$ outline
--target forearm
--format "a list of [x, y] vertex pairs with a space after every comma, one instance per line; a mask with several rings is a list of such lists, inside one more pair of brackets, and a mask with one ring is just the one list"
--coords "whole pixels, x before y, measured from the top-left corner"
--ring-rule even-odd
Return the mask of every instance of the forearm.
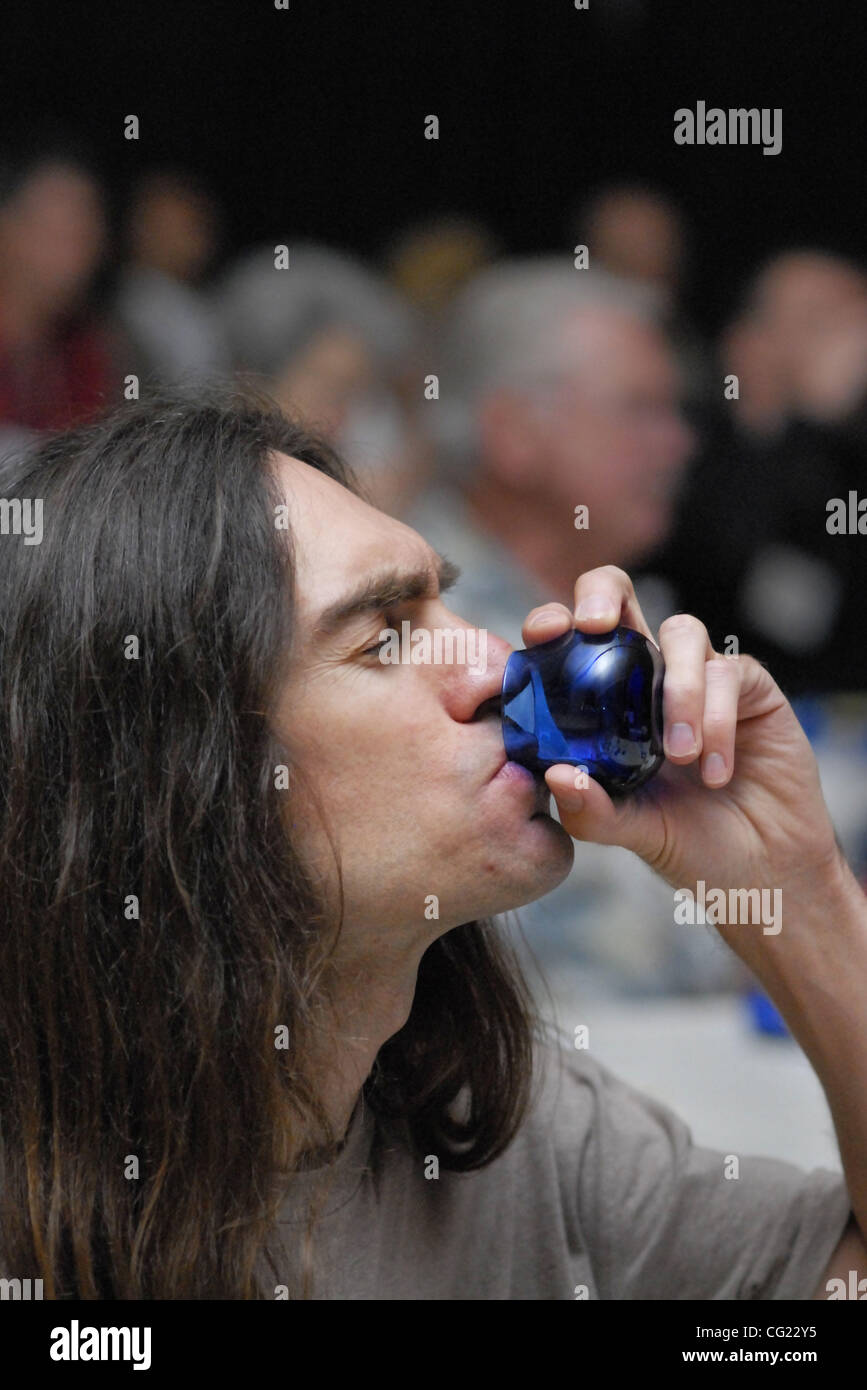
[[843, 858], [823, 880], [783, 888], [783, 926], [778, 936], [765, 938], [761, 945], [754, 937], [751, 951], [739, 950], [776, 1004], [819, 1077], [829, 1101], [855, 1217], [867, 1241], [867, 899]]

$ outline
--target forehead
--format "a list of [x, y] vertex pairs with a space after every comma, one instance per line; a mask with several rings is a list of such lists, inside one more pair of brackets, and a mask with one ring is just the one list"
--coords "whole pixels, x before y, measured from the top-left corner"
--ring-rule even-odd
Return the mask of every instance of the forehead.
[[99, 202], [96, 187], [84, 172], [63, 165], [47, 164], [35, 170], [19, 190], [19, 206], [29, 208], [50, 199], [61, 198], [90, 206]]
[[569, 317], [563, 325], [562, 338], [566, 360], [572, 362], [582, 377], [610, 381], [630, 380], [637, 375], [669, 376], [673, 369], [673, 361], [663, 337], [653, 324], [619, 309], [598, 306]]
[[413, 569], [430, 563], [433, 552], [420, 535], [409, 527], [366, 503], [338, 482], [300, 460], [281, 454], [273, 455], [272, 466], [287, 505], [296, 563], [298, 604], [302, 613], [312, 617], [342, 597], [371, 572], [387, 566]]

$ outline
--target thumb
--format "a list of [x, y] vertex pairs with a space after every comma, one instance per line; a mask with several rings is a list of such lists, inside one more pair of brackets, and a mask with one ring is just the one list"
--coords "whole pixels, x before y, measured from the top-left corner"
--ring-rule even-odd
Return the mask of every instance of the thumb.
[[555, 798], [563, 828], [575, 839], [599, 844], [614, 845], [627, 849], [650, 861], [657, 858], [661, 849], [660, 817], [652, 801], [631, 796], [614, 801], [598, 782], [569, 765], [559, 764], [548, 769], [545, 774], [546, 784]]

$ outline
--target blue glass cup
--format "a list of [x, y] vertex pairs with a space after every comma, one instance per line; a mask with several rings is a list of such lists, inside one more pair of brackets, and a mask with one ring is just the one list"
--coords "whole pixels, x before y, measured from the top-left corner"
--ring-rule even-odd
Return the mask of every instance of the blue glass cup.
[[665, 663], [657, 647], [641, 633], [621, 625], [608, 633], [590, 634], [574, 630], [548, 642], [512, 653], [506, 662], [502, 691], [501, 717], [507, 758], [541, 776], [548, 767], [563, 763], [582, 768], [613, 798], [634, 792], [658, 771], [664, 760], [662, 692]]

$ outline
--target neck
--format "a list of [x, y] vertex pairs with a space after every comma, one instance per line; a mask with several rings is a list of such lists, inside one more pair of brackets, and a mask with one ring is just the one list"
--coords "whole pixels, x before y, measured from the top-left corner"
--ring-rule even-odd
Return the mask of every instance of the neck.
[[467, 501], [474, 523], [482, 530], [494, 536], [554, 600], [562, 602], [571, 609], [573, 605], [575, 580], [580, 573], [610, 562], [610, 550], [604, 536], [598, 541], [592, 529], [576, 530], [574, 513], [566, 505], [540, 490], [526, 491], [512, 488], [498, 479], [483, 474], [467, 491]]
[[318, 1091], [337, 1142], [343, 1141], [361, 1090], [383, 1045], [403, 1027], [411, 1012], [421, 954], [430, 942], [426, 941], [421, 950], [409, 957], [387, 959], [386, 950], [369, 952], [362, 956], [337, 957], [329, 965], [324, 988], [325, 1003], [321, 1020], [321, 1044], [316, 1050], [314, 1074]]

